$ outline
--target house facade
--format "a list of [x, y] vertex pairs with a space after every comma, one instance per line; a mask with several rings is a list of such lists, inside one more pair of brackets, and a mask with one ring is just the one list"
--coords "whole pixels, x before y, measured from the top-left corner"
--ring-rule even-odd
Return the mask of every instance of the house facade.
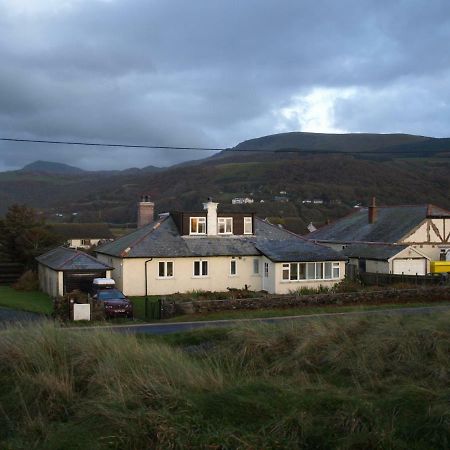
[[52, 224], [51, 227], [55, 234], [61, 237], [69, 248], [76, 249], [89, 249], [105, 241], [112, 240], [113, 236], [107, 224], [103, 223], [62, 223], [60, 224]]
[[229, 289], [245, 289], [283, 294], [305, 287], [332, 286], [344, 278], [346, 257], [328, 248], [311, 242], [247, 213], [228, 213], [220, 211], [217, 203], [208, 200], [202, 211], [166, 213], [157, 220], [113, 242], [105, 244], [96, 250], [97, 257], [101, 262], [114, 268], [113, 276], [118, 287], [127, 295], [141, 296], [147, 294], [162, 295], [199, 290], [210, 291], [225, 291]]
[[377, 271], [387, 273], [424, 275], [430, 272], [433, 261], [450, 260], [450, 212], [434, 205], [410, 205], [377, 207], [374, 199], [372, 205], [367, 208], [359, 208], [352, 213], [306, 236], [311, 241], [324, 244], [338, 251], [349, 257], [352, 264], [359, 260], [358, 265], [364, 271]]

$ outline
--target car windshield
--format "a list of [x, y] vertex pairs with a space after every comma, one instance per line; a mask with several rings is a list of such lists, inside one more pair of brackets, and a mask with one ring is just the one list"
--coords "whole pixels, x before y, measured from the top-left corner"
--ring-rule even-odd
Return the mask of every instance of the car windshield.
[[107, 289], [109, 290], [100, 291], [98, 294], [98, 299], [101, 300], [110, 300], [117, 299], [126, 300], [126, 297], [119, 290], [115, 289]]

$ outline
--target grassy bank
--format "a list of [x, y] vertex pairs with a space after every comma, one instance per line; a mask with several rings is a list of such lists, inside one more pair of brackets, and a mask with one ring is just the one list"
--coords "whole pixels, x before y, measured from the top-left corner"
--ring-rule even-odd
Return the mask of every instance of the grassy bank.
[[427, 449], [446, 449], [450, 442], [450, 314], [441, 314], [423, 317], [386, 317], [352, 320], [323, 320], [304, 324], [286, 323], [281, 326], [247, 326], [229, 330], [207, 330], [163, 338], [125, 336], [98, 331], [80, 332], [57, 329], [49, 324], [27, 329], [16, 328], [0, 332], [0, 448], [85, 449], [197, 448], [220, 449]]
[[20, 310], [45, 314], [52, 314], [52, 301], [47, 294], [37, 291], [28, 292], [24, 291], [18, 291], [8, 286], [0, 286], [0, 307], [5, 307]]

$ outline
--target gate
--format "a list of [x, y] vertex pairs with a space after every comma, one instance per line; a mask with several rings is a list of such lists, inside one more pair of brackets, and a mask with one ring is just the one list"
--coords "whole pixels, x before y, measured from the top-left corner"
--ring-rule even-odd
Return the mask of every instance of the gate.
[[148, 320], [160, 320], [161, 318], [161, 299], [156, 300], [158, 301], [153, 301], [146, 299], [144, 300], [145, 304], [145, 319]]

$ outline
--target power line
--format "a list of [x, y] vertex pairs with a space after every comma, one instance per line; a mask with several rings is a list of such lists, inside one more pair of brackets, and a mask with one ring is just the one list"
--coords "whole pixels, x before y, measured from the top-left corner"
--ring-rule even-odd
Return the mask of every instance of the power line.
[[421, 154], [426, 153], [430, 154], [439, 153], [448, 153], [450, 150], [438, 149], [432, 149], [427, 152], [423, 150], [414, 150], [390, 149], [384, 150], [379, 149], [369, 150], [354, 150], [350, 151], [336, 150], [328, 150], [292, 148], [268, 149], [232, 148], [197, 147], [179, 146], [143, 145], [111, 143], [98, 143], [82, 141], [39, 140], [35, 139], [0, 138], [0, 141], [9, 142], [15, 142], [37, 144], [44, 144], [69, 145], [95, 147], [120, 148], [149, 149], [173, 150], [212, 151], [252, 152], [287, 153], [342, 154], [346, 155], [359, 154], [388, 154], [392, 155], [397, 154]]

